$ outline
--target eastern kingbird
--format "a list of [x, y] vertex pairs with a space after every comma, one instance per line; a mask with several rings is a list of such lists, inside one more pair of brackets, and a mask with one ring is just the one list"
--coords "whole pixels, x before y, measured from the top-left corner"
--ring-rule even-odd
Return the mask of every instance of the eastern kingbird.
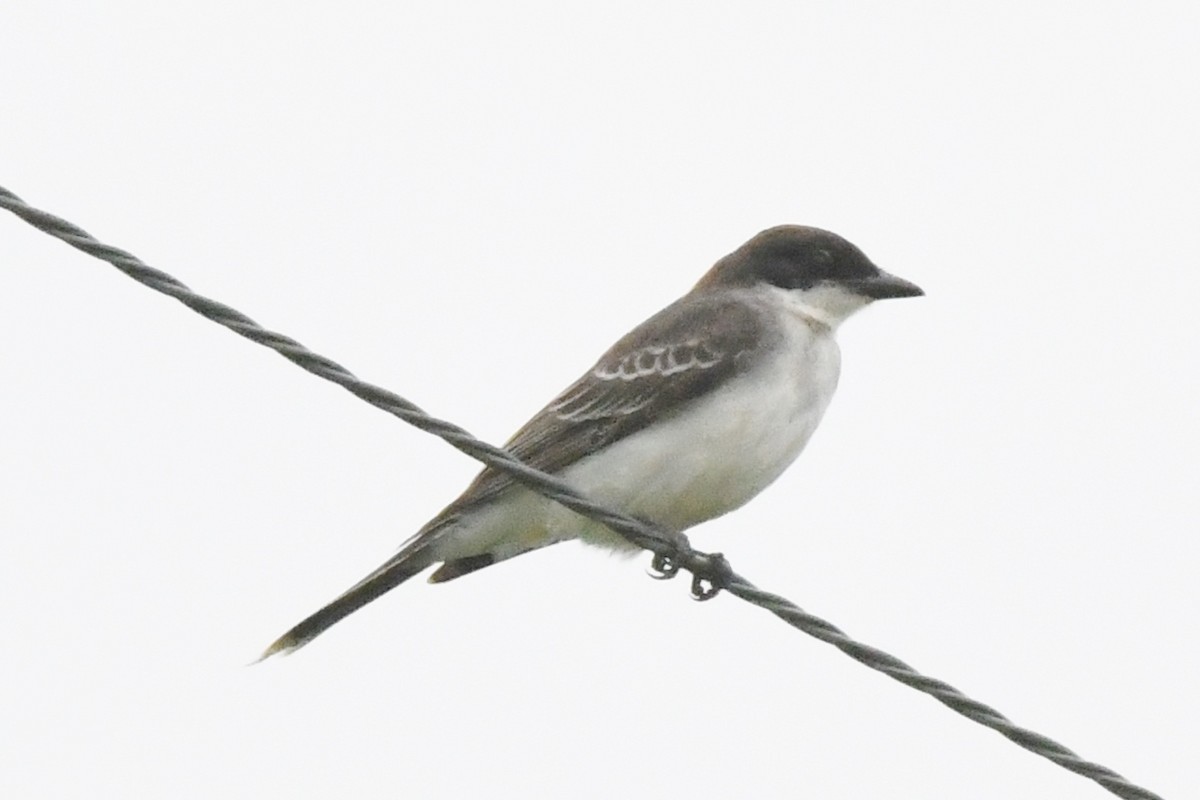
[[[919, 286], [878, 269], [857, 247], [833, 233], [812, 227], [780, 226], [763, 231], [717, 262], [690, 292], [625, 335], [589, 371], [540, 411], [507, 442], [507, 449], [526, 464], [561, 477], [590, 500], [678, 532], [737, 509], [772, 483], [799, 454], [818, 425], [836, 387], [841, 361], [834, 331], [848, 316], [875, 300], [923, 295]], [[382, 566], [271, 644], [262, 657], [298, 649], [344, 617], [434, 564], [441, 564], [428, 579], [434, 583], [450, 580], [537, 548], [574, 538], [615, 549], [637, 549], [613, 531], [564, 507], [489, 467], [484, 469], [455, 501], [422, 527]]]

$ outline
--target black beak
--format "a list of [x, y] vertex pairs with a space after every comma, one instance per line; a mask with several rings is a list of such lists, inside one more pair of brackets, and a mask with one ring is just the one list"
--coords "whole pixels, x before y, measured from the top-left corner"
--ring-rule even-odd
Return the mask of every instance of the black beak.
[[861, 295], [874, 299], [881, 299], [924, 296], [923, 290], [915, 284], [902, 278], [880, 270], [876, 276], [848, 281], [849, 286]]

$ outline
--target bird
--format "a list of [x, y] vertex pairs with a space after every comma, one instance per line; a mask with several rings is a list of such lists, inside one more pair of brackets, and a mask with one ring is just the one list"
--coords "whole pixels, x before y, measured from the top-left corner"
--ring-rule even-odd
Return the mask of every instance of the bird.
[[[799, 455], [819, 424], [839, 381], [840, 353], [835, 334], [842, 321], [876, 300], [924, 295], [918, 285], [879, 269], [859, 248], [837, 234], [813, 226], [781, 225], [764, 230], [715, 263], [689, 292], [624, 335], [584, 374], [538, 412], [507, 442], [506, 449], [526, 464], [559, 477], [589, 499], [636, 518], [679, 532], [741, 507], [777, 479]], [[428, 579], [432, 584], [452, 580], [536, 549], [574, 538], [615, 551], [636, 552], [637, 547], [600, 523], [569, 510], [492, 467], [484, 468], [461, 494], [399, 547], [393, 556], [338, 597], [291, 628], [264, 651], [262, 658], [298, 649], [348, 615], [430, 567], [438, 565]]]

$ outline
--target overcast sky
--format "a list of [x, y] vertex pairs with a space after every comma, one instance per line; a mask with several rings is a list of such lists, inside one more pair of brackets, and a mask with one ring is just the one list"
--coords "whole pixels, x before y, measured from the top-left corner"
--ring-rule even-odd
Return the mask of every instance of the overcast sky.
[[[877, 304], [842, 327], [842, 383], [821, 428], [798, 463], [750, 506], [692, 532], [752, 580], [1168, 798], [1197, 791], [1200, 366], [1196, 233], [1200, 208], [1200, 8], [1194, 3], [863, 4], [681, 3], [18, 3], [0, 22], [0, 185], [491, 441], [500, 442], [629, 328], [686, 291], [710, 264], [762, 228], [791, 221], [842, 233], [884, 268], [921, 284], [927, 298]], [[621, 560], [571, 542], [441, 586], [413, 581], [345, 621], [295, 656], [246, 666], [281, 632], [362, 576], [461, 490], [478, 466], [468, 458], [5, 214], [0, 217], [0, 642], [0, 795], [7, 797], [354, 798], [574, 797], [1103, 798], [1103, 791], [729, 595], [698, 605], [682, 580], [660, 584], [644, 576], [648, 558]]]

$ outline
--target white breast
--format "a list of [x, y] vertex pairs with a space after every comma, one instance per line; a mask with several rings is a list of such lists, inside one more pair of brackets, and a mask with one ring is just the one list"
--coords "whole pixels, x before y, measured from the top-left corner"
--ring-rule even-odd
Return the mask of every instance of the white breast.
[[[840, 370], [840, 354], [830, 325], [806, 305], [779, 289], [759, 296], [775, 315], [779, 336], [772, 351], [747, 372], [698, 400], [677, 416], [651, 425], [568, 467], [561, 476], [588, 497], [632, 515], [680, 531], [740, 507], [773, 482], [796, 459], [815, 430], [835, 390]], [[518, 489], [504, 502], [491, 504], [463, 518], [438, 544], [441, 560], [488, 551], [500, 559], [557, 541], [578, 537], [592, 543], [626, 551], [634, 550], [628, 542], [599, 523], [593, 522], [530, 490]]]
[[[680, 531], [740, 507], [774, 481], [798, 456], [816, 428], [836, 388], [840, 367], [840, 353], [830, 328], [800, 314], [788, 314], [782, 339], [774, 354], [747, 373], [700, 400], [680, 416], [645, 429], [566, 469], [564, 477], [591, 498]], [[603, 526], [586, 525], [575, 534], [600, 544], [623, 545]], [[549, 527], [579, 527], [578, 516], [551, 510], [556, 519]]]

